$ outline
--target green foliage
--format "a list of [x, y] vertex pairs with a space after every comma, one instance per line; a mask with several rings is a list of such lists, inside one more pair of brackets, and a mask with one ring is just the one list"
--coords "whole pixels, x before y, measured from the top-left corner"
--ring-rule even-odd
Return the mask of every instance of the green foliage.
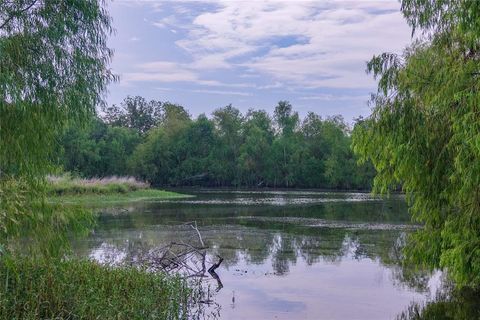
[[68, 127], [62, 135], [59, 140], [61, 148], [57, 162], [67, 171], [81, 173], [89, 177], [98, 176], [126, 175], [128, 166], [127, 160], [141, 140], [139, 133], [135, 130], [129, 128], [108, 126], [99, 119], [95, 118], [89, 121], [86, 125], [82, 127], [75, 125]]
[[259, 111], [249, 110], [244, 123], [243, 128], [244, 141], [240, 148], [240, 154], [238, 160], [238, 169], [240, 172], [240, 181], [249, 186], [261, 186], [265, 184], [270, 173], [270, 169], [269, 164], [270, 160], [267, 155], [271, 155], [271, 146], [274, 139], [274, 134], [272, 125], [272, 121], [269, 116], [265, 111]]
[[395, 318], [398, 320], [461, 320], [480, 319], [480, 314], [479, 302], [480, 300], [480, 291], [469, 288], [464, 288], [460, 290], [451, 288], [447, 288], [446, 290], [441, 290], [434, 299], [423, 304], [413, 303], [404, 311]]
[[[328, 188], [347, 189], [370, 189], [374, 169], [369, 164], [357, 166], [355, 157], [350, 148], [351, 140], [348, 127], [340, 116], [323, 119], [313, 113], [308, 114], [303, 123], [289, 102], [281, 101], [276, 108], [273, 118], [263, 110], [250, 110], [245, 116], [237, 109], [229, 105], [214, 111], [211, 120], [204, 115], [192, 120], [183, 107], [174, 104], [157, 102], [156, 112], [158, 119], [155, 126], [140, 135], [127, 123], [107, 121], [109, 125], [96, 118], [84, 130], [76, 127], [69, 128], [60, 140], [63, 154], [59, 162], [67, 170], [89, 177], [114, 175], [133, 175], [154, 185], [251, 186]], [[128, 117], [134, 117], [133, 113], [128, 112]], [[136, 97], [137, 102], [144, 98]]]
[[478, 1], [403, 1], [402, 8], [404, 15], [413, 28], [422, 30], [426, 38], [421, 38], [408, 47], [402, 56], [387, 54], [374, 57], [368, 64], [368, 69], [379, 81], [378, 93], [373, 96], [373, 113], [369, 118], [357, 123], [353, 134], [354, 150], [364, 161], [368, 160], [372, 162], [378, 173], [374, 180], [375, 192], [387, 192], [401, 185], [409, 198], [414, 219], [424, 223], [424, 229], [412, 235], [406, 257], [429, 268], [444, 268], [460, 286], [480, 284], [480, 154], [480, 122], [478, 106], [480, 100], [478, 74], [480, 67], [479, 55], [480, 13]]
[[17, 254], [26, 254], [32, 257], [55, 257], [62, 256], [69, 248], [68, 236], [72, 234], [86, 234], [94, 224], [94, 217], [91, 212], [80, 207], [71, 206], [65, 207], [60, 204], [54, 204], [47, 202], [45, 195], [46, 185], [19, 177], [15, 179], [6, 179], [0, 180], [0, 244], [2, 244], [4, 255]]
[[70, 193], [57, 196], [52, 196], [48, 198], [48, 201], [52, 203], [59, 203], [67, 205], [74, 204], [80, 204], [90, 207], [103, 207], [115, 204], [138, 202], [158, 201], [172, 199], [185, 198], [189, 198], [194, 196], [174, 192], [156, 189], [138, 189], [140, 190], [130, 191], [125, 193], [121, 192], [99, 193], [80, 193], [74, 194]]
[[216, 177], [217, 183], [223, 185], [232, 184], [234, 185], [239, 183], [239, 180], [236, 160], [239, 156], [240, 152], [240, 148], [243, 138], [241, 132], [243, 124], [243, 118], [239, 110], [229, 105], [225, 107], [218, 109], [213, 112], [213, 121], [215, 125], [217, 136], [214, 151], [213, 150], [215, 164], [214, 162], [212, 169], [216, 171], [211, 173]]
[[142, 97], [138, 96], [133, 97], [127, 96], [121, 104], [120, 107], [115, 105], [109, 107], [105, 106], [103, 110], [105, 114], [104, 116], [105, 122], [114, 126], [119, 126], [136, 130], [141, 134], [145, 133], [161, 121], [162, 113], [162, 103], [158, 101], [152, 100], [148, 102]]
[[9, 259], [0, 265], [0, 319], [174, 319], [187, 318], [187, 312], [186, 308], [190, 291], [181, 279], [153, 273], [134, 268], [111, 267], [101, 266], [93, 262], [72, 260], [51, 262], [42, 260], [33, 260], [28, 258], [14, 259]]
[[102, 92], [114, 78], [107, 66], [113, 52], [106, 46], [107, 37], [112, 31], [110, 18], [101, 1], [85, 0], [65, 2], [33, 0], [29, 1], [0, 1], [0, 241], [5, 255], [17, 252], [19, 248], [13, 249], [22, 238], [26, 241], [19, 246], [31, 255], [50, 256], [62, 253], [66, 247], [68, 234], [77, 231], [84, 232], [94, 222], [90, 212], [75, 207], [65, 208], [45, 202], [46, 189], [43, 177], [50, 169], [57, 135], [68, 121], [82, 121], [94, 112], [95, 106], [102, 103]]
[[95, 106], [102, 103], [102, 92], [110, 81], [114, 78], [107, 67], [112, 53], [106, 45], [107, 37], [111, 32], [111, 21], [101, 1], [85, 0], [71, 2], [41, 1], [0, 1], [0, 165], [1, 175], [12, 175], [27, 174], [31, 176], [45, 173], [48, 167], [56, 133], [68, 119], [82, 119], [94, 111]]
[[[55, 1], [41, 0], [21, 0], [17, 1], [0, 1], [0, 319], [111, 319], [180, 318], [184, 313], [185, 302], [189, 291], [179, 279], [157, 275], [141, 270], [102, 267], [91, 262], [72, 260], [68, 253], [71, 234], [87, 233], [94, 224], [92, 212], [76, 206], [65, 206], [48, 202], [45, 197], [48, 190], [44, 180], [45, 174], [51, 171], [51, 160], [55, 158], [57, 138], [66, 124], [77, 122], [84, 124], [95, 112], [95, 108], [103, 103], [102, 94], [108, 83], [115, 78], [107, 67], [113, 52], [106, 45], [108, 35], [112, 32], [110, 18], [101, 0]], [[119, 159], [137, 143], [138, 133], [132, 134], [124, 128], [111, 128], [98, 122], [93, 132], [71, 131], [62, 139], [68, 156], [64, 165], [84, 169], [100, 164], [90, 155], [98, 151], [105, 164], [102, 171], [124, 171], [126, 164]], [[82, 152], [87, 164], [75, 162], [75, 149]], [[68, 142], [82, 140], [79, 146]]]

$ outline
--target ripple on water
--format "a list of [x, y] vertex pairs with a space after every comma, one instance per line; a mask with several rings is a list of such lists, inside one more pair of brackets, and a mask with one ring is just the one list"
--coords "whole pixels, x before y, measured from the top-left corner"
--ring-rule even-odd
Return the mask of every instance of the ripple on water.
[[251, 216], [243, 216], [238, 219], [246, 219], [264, 222], [272, 222], [296, 224], [300, 226], [308, 227], [327, 228], [334, 228], [354, 230], [414, 230], [419, 228], [419, 225], [407, 224], [374, 223], [355, 223], [340, 221], [311, 218], [295, 217], [273, 217]]
[[238, 205], [273, 205], [277, 206], [288, 205], [314, 204], [319, 203], [342, 202], [361, 202], [382, 201], [382, 198], [366, 197], [333, 198], [320, 198], [306, 197], [302, 198], [266, 197], [261, 198], [239, 197], [240, 198], [228, 199], [200, 199], [178, 200], [167, 200], [161, 201], [167, 203], [177, 203], [188, 204], [223, 205], [227, 204]]

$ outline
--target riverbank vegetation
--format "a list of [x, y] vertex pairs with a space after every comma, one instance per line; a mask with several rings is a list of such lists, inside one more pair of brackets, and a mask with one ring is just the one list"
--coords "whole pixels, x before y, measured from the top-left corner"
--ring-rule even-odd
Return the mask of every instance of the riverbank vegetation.
[[385, 53], [374, 57], [368, 64], [368, 69], [379, 82], [378, 93], [371, 98], [374, 105], [372, 116], [356, 125], [353, 136], [354, 150], [363, 160], [372, 162], [378, 172], [375, 178], [374, 191], [386, 192], [400, 184], [407, 194], [414, 219], [425, 226], [410, 237], [406, 258], [411, 261], [433, 269], [447, 270], [458, 286], [480, 286], [480, 115], [479, 111], [480, 91], [479, 73], [480, 67], [480, 1], [419, 1], [407, 0], [402, 2], [402, 11], [407, 21], [417, 34], [417, 39], [400, 55]]
[[143, 189], [124, 193], [94, 193], [72, 194], [66, 194], [59, 196], [52, 196], [48, 198], [48, 201], [52, 203], [73, 204], [80, 204], [87, 205], [90, 207], [95, 206], [95, 207], [115, 204], [144, 201], [158, 201], [193, 197], [194, 196], [169, 191], [154, 189]]
[[191, 197], [191, 196], [174, 192], [150, 188], [149, 184], [131, 177], [118, 177], [114, 176], [101, 178], [93, 178], [89, 179], [81, 178], [73, 178], [71, 175], [65, 174], [60, 176], [47, 176], [47, 182], [46, 187], [49, 196], [48, 201], [52, 203], [75, 204], [86, 204], [90, 206], [102, 206], [108, 204], [114, 204], [139, 201], [153, 201]]
[[121, 193], [134, 192], [134, 191], [147, 189], [151, 186], [149, 184], [138, 180], [132, 177], [118, 177], [114, 176], [110, 177], [86, 179], [80, 178], [74, 178], [69, 175], [63, 175], [61, 176], [47, 176], [48, 188], [49, 193], [55, 195], [67, 195], [90, 194], [108, 194]]
[[179, 105], [154, 100], [148, 101], [139, 96], [126, 98], [121, 105], [104, 108], [103, 116], [91, 118], [86, 127], [71, 126], [61, 135], [57, 163], [66, 170], [88, 177], [115, 175], [132, 175], [155, 186], [183, 186], [288, 187], [346, 189], [370, 189], [374, 172], [371, 164], [357, 165], [357, 159], [350, 148], [351, 141], [349, 128], [341, 116], [329, 117], [324, 119], [312, 112], [302, 120], [289, 102], [280, 101], [276, 107], [273, 116], [262, 110], [250, 110], [244, 115], [231, 105], [215, 110], [210, 118], [202, 114], [193, 120], [186, 109]]
[[6, 261], [0, 265], [0, 276], [3, 281], [0, 296], [0, 319], [170, 319], [183, 318], [187, 313], [186, 308], [190, 291], [183, 280], [160, 273], [153, 273], [134, 268], [101, 266], [93, 262], [73, 260], [61, 261], [35, 260], [24, 258]]
[[[458, 287], [480, 287], [480, 81], [480, 1], [402, 0], [402, 13], [419, 37], [400, 55], [386, 53], [373, 57], [367, 68], [379, 82], [378, 93], [372, 97], [373, 114], [356, 122], [352, 137], [348, 126], [340, 116], [323, 118], [311, 112], [302, 120], [289, 102], [279, 101], [272, 116], [263, 110], [251, 110], [243, 114], [231, 105], [218, 109], [209, 117], [203, 114], [193, 119], [181, 105], [128, 96], [120, 106], [106, 107], [102, 96], [109, 84], [116, 79], [109, 68], [112, 52], [106, 43], [112, 32], [111, 20], [103, 1], [79, 0], [73, 2], [39, 1], [0, 1], [0, 316], [4, 318], [183, 318], [189, 292], [178, 279], [140, 269], [112, 268], [73, 258], [69, 253], [68, 238], [74, 234], [88, 234], [94, 224], [93, 213], [78, 206], [65, 206], [47, 201], [49, 187], [45, 177], [59, 167], [87, 177], [118, 175], [132, 175], [155, 186], [182, 185], [368, 189], [375, 174], [374, 191], [387, 192], [401, 185], [408, 196], [414, 219], [423, 224], [423, 229], [413, 233], [408, 242], [405, 260], [433, 269], [445, 269]], [[79, 192], [122, 192], [123, 186], [91, 186], [82, 182], [72, 189], [60, 187], [54, 191], [67, 194], [74, 189]], [[102, 117], [96, 115], [96, 107], [103, 107]], [[135, 192], [148, 192], [140, 187]], [[364, 163], [356, 166], [358, 158]], [[354, 152], [349, 148], [353, 140]]]
[[137, 269], [116, 269], [98, 265], [92, 261], [76, 259], [69, 254], [69, 240], [73, 235], [80, 236], [88, 234], [95, 223], [93, 213], [78, 206], [66, 206], [47, 202], [48, 186], [44, 176], [53, 171], [52, 161], [58, 135], [69, 122], [83, 123], [95, 112], [95, 108], [103, 103], [103, 93], [109, 83], [116, 78], [108, 67], [113, 52], [106, 45], [108, 36], [112, 33], [111, 21], [103, 1], [80, 0], [73, 2], [38, 1], [0, 1], [0, 238], [0, 319], [79, 318], [141, 319], [150, 318], [176, 318], [189, 317], [183, 313], [189, 292], [178, 279]]
[[480, 291], [476, 291], [469, 287], [458, 289], [450, 284], [438, 290], [440, 291], [430, 300], [422, 304], [422, 303], [413, 302], [409, 307], [396, 317], [396, 320], [428, 320], [451, 319], [459, 320], [480, 319], [480, 310], [479, 306], [480, 296]]

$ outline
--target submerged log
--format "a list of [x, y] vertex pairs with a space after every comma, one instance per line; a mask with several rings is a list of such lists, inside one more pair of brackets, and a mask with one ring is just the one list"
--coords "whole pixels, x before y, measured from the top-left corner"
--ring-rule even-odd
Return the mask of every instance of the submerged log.
[[223, 283], [221, 282], [220, 278], [216, 272], [215, 271], [221, 264], [223, 262], [223, 258], [217, 255], [217, 256], [219, 259], [219, 261], [218, 262], [213, 264], [208, 270], [209, 274], [217, 281], [217, 285], [216, 292], [220, 291], [223, 287]]
[[211, 273], [215, 271], [221, 264], [223, 262], [223, 258], [217, 255], [217, 256], [219, 259], [219, 261], [218, 262], [213, 264], [208, 270], [209, 273]]

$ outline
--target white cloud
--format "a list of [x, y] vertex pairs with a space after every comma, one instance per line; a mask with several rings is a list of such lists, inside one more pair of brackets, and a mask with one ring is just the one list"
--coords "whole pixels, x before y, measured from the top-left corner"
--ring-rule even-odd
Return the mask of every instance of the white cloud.
[[192, 90], [192, 92], [201, 93], [213, 94], [226, 95], [230, 95], [247, 96], [251, 96], [252, 94], [244, 92], [234, 91], [229, 91], [211, 90], [207, 90], [199, 89], [197, 90]]
[[180, 23], [177, 18], [173, 15], [169, 15], [153, 23], [153, 25], [154, 25], [160, 28], [176, 27], [180, 26]]
[[344, 95], [324, 94], [314, 94], [316, 95], [305, 96], [298, 98], [301, 100], [310, 100], [331, 101], [350, 101], [354, 100], [367, 101], [369, 97], [367, 96], [369, 95]]
[[[400, 5], [396, 0], [368, 1], [247, 1], [213, 1], [162, 1], [156, 7], [159, 17], [152, 24], [176, 34], [177, 40], [175, 44], [189, 62], [159, 61], [136, 65], [132, 71], [123, 74], [122, 81], [129, 82], [145, 81], [162, 82], [188, 82], [205, 86], [240, 87], [254, 87], [265, 90], [283, 88], [297, 89], [332, 88], [373, 88], [375, 83], [371, 76], [365, 75], [365, 64], [373, 55], [386, 51], [400, 52], [410, 41], [410, 30], [399, 11]], [[221, 74], [224, 70], [237, 79], [243, 78], [261, 79], [263, 84], [225, 83]], [[140, 40], [134, 36], [131, 41]]]
[[180, 64], [167, 61], [157, 61], [137, 65], [138, 72], [133, 72], [125, 73], [121, 76], [121, 80], [126, 82], [149, 81], [168, 82], [191, 81], [195, 81], [199, 80], [197, 74], [185, 68]]
[[276, 82], [269, 84], [261, 86], [258, 87], [258, 89], [266, 90], [271, 89], [276, 89], [284, 87], [284, 84], [280, 82], [276, 81]]
[[235, 88], [251, 88], [256, 86], [250, 83], [229, 83], [216, 80], [202, 79], [198, 71], [189, 64], [185, 64], [168, 61], [155, 61], [135, 65], [134, 68], [138, 71], [132, 72], [126, 72], [120, 75], [122, 85], [127, 85], [133, 82], [162, 82], [166, 83], [179, 82], [188, 82], [204, 86], [230, 87]]
[[172, 88], [164, 87], [155, 87], [154, 89], [161, 91], [172, 91]]
[[[370, 87], [375, 83], [364, 73], [365, 63], [374, 54], [389, 50], [399, 51], [409, 42], [410, 31], [399, 11], [399, 3], [394, 0], [384, 1], [327, 1], [321, 2], [277, 1], [213, 1], [218, 7], [210, 12], [199, 12], [189, 23], [180, 22], [173, 16], [168, 16], [156, 23], [157, 26], [183, 28], [187, 31], [187, 35], [175, 44], [186, 51], [193, 61], [189, 67], [197, 70], [228, 69], [237, 67], [246, 68], [252, 72], [270, 76], [276, 80], [304, 87], [343, 87], [347, 88]], [[295, 44], [295, 40], [282, 47], [282, 37], [302, 37], [302, 42]]]

